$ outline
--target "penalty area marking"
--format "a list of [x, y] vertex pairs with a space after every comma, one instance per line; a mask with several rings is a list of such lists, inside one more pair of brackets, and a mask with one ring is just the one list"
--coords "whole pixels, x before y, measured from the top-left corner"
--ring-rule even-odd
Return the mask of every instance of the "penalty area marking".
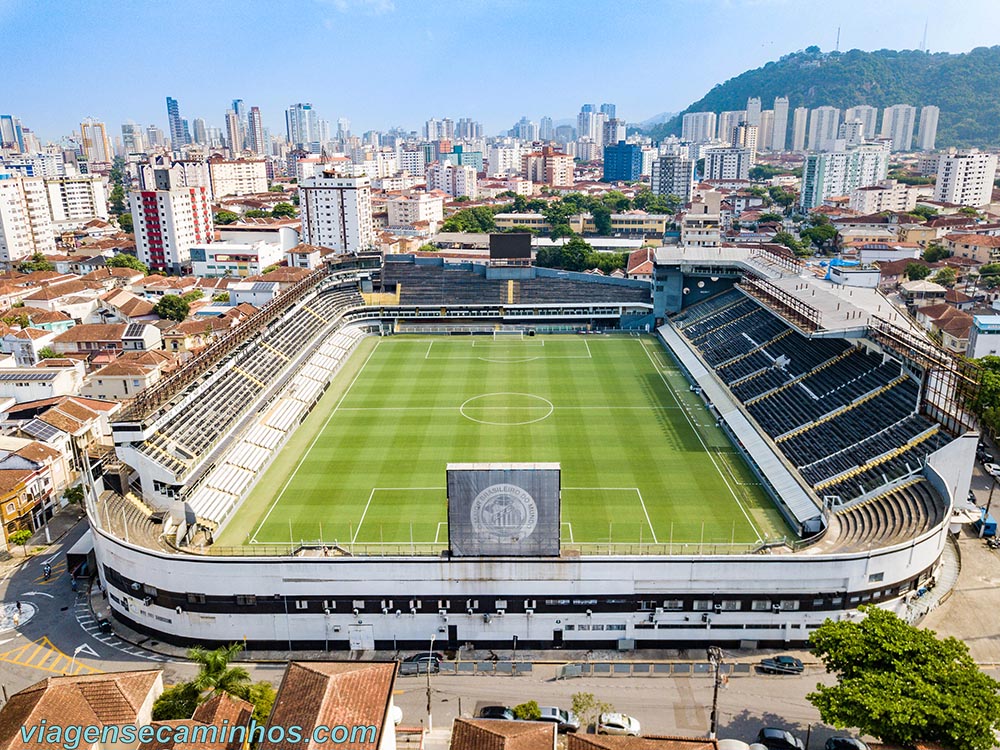
[[562, 487], [561, 490], [566, 491], [594, 491], [617, 492], [635, 492], [639, 501], [641, 507], [648, 527], [653, 538], [652, 542], [658, 544], [657, 537], [641, 493], [638, 487]]

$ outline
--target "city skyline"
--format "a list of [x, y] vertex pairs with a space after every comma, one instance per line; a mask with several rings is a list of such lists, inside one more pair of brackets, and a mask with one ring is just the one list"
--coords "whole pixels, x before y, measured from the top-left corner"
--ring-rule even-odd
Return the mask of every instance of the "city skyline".
[[[262, 21], [259, 15], [229, 13], [186, 1], [160, 6], [130, 6], [127, 21], [115, 13], [74, 15], [71, 35], [64, 4], [42, 3], [54, 12], [38, 13], [39, 5], [17, 0], [0, 0], [0, 28], [8, 40], [6, 95], [0, 109], [14, 113], [45, 142], [69, 134], [85, 116], [105, 122], [112, 134], [127, 120], [168, 129], [165, 97], [177, 99], [182, 117], [225, 129], [224, 114], [235, 98], [260, 108], [264, 126], [274, 135], [284, 132], [284, 109], [296, 102], [311, 102], [323, 120], [348, 118], [355, 133], [396, 127], [418, 131], [425, 120], [435, 117], [470, 117], [483, 123], [488, 135], [510, 128], [521, 116], [570, 120], [585, 102], [616, 102], [621, 118], [636, 123], [665, 111], [680, 111], [725, 79], [812, 44], [833, 50], [839, 25], [842, 49], [915, 48], [920, 45], [925, 19], [935, 11], [930, 0], [906, 4], [908, 22], [900, 20], [898, 2], [874, 7], [850, 0], [831, 9], [810, 1], [807, 13], [790, 13], [790, 0], [674, 0], [665, 4], [641, 2], [622, 7], [602, 2], [591, 3], [567, 20], [568, 6], [558, 3], [537, 7], [520, 1], [420, 4], [399, 0], [315, 0], [297, 6], [295, 13]], [[931, 27], [927, 43], [931, 51], [962, 52], [992, 41], [989, 30], [1000, 20], [1000, 7], [978, 0], [948, 11], [953, 24]], [[89, 85], [53, 74], [87, 59], [88, 69], [122, 73], [119, 84]], [[593, 65], [581, 53], [581, 43], [601, 49], [605, 39], [620, 39], [627, 32], [631, 43], [609, 50], [606, 64]], [[214, 35], [143, 34], [142, 29], [166, 28], [180, 16], [193, 28], [215, 28]], [[93, 42], [102, 34], [123, 35], [134, 48]], [[518, 87], [516, 98], [496, 95], [515, 78], [538, 84]], [[678, 77], [677, 60], [698, 60]], [[538, 54], [510, 55], [513, 47], [535, 49]], [[650, 57], [648, 51], [655, 42], [664, 54]], [[539, 82], [539, 60], [548, 63]], [[271, 44], [276, 54], [259, 54]], [[629, 80], [621, 71], [640, 72]]]

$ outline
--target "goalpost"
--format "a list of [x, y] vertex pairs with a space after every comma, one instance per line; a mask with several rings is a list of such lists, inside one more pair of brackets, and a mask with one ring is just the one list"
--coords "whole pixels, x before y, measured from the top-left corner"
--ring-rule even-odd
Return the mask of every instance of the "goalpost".
[[500, 339], [506, 339], [523, 340], [524, 336], [524, 329], [493, 329], [493, 340], [496, 341]]

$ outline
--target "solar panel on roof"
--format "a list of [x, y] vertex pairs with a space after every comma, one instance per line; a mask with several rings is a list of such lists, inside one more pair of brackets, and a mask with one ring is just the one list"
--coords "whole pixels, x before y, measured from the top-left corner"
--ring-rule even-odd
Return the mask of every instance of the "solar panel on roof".
[[21, 427], [22, 431], [34, 438], [43, 441], [47, 441], [59, 434], [61, 431], [57, 428], [39, 419], [33, 419]]
[[58, 376], [58, 372], [4, 372], [0, 371], [0, 381], [6, 382], [29, 381], [37, 382], [54, 379]]
[[141, 338], [145, 324], [137, 323], [129, 323], [122, 338]]

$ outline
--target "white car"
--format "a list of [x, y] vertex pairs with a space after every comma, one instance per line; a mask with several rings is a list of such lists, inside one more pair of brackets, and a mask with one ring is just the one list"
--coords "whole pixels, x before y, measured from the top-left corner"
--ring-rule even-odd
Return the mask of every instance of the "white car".
[[1000, 477], [1000, 465], [993, 463], [985, 463], [984, 466], [985, 471], [992, 476], [996, 477]]
[[599, 716], [596, 729], [597, 734], [614, 735], [639, 736], [641, 731], [639, 721], [632, 717], [621, 713], [604, 713]]

